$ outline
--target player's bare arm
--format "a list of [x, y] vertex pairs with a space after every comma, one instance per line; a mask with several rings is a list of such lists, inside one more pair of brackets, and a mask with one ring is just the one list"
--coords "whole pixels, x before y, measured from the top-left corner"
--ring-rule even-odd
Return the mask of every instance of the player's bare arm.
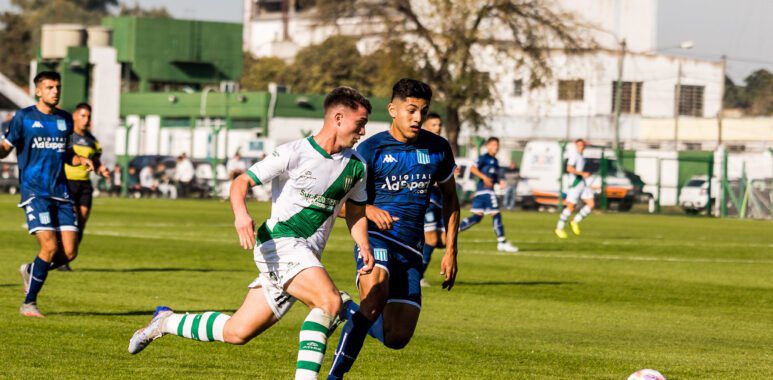
[[400, 219], [397, 217], [393, 217], [389, 212], [377, 207], [373, 205], [365, 205], [365, 211], [367, 219], [375, 223], [380, 230], [387, 230], [392, 229], [393, 223]]
[[484, 185], [488, 188], [492, 188], [494, 184], [493, 183], [490, 177], [487, 176], [480, 171], [477, 167], [478, 166], [471, 166], [470, 171], [472, 174], [480, 178], [484, 183]]
[[88, 158], [76, 155], [73, 155], [73, 157], [71, 163], [72, 166], [86, 166], [88, 171], [94, 171], [94, 166], [93, 162], [89, 159]]
[[446, 224], [446, 244], [445, 253], [441, 263], [441, 275], [444, 276], [444, 281], [441, 287], [450, 291], [454, 285], [456, 276], [458, 272], [457, 259], [457, 238], [460, 222], [460, 207], [456, 191], [455, 179], [452, 176], [447, 182], [438, 184], [441, 191], [443, 206], [443, 217]]
[[246, 196], [249, 189], [257, 184], [246, 174], [242, 174], [233, 181], [230, 190], [230, 202], [235, 219], [234, 226], [238, 235], [240, 244], [243, 249], [253, 249], [255, 245], [256, 241], [255, 223], [249, 214], [246, 203]]
[[13, 147], [11, 144], [4, 140], [3, 139], [0, 143], [0, 159], [2, 159], [8, 156], [13, 149]]
[[351, 202], [347, 202], [346, 213], [346, 221], [352, 237], [356, 244], [358, 245], [361, 258], [363, 259], [364, 267], [357, 272], [360, 274], [365, 275], [371, 272], [374, 266], [375, 262], [370, 245], [367, 233], [367, 219], [365, 215], [365, 206], [356, 204]]

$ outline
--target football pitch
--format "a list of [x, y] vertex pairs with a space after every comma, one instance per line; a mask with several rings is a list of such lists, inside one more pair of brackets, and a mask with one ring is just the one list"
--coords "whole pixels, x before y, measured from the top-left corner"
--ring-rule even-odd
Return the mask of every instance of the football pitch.
[[[773, 377], [773, 224], [769, 222], [709, 219], [697, 217], [620, 214], [595, 214], [582, 224], [584, 235], [560, 241], [552, 234], [557, 214], [506, 212], [504, 221], [508, 238], [523, 251], [517, 254], [498, 254], [490, 218], [460, 236], [457, 286], [450, 293], [440, 289], [438, 272], [442, 251], [436, 251], [428, 277], [433, 286], [424, 289], [422, 316], [412, 342], [402, 351], [389, 350], [369, 337], [350, 379], [623, 379], [639, 368], [655, 368], [670, 379], [763, 379]], [[240, 305], [248, 284], [258, 275], [250, 253], [239, 248], [228, 203], [215, 201], [95, 199], [92, 217], [72, 273], [51, 272], [38, 301], [46, 319], [26, 319], [17, 313], [23, 298], [18, 266], [32, 259], [38, 247], [22, 226], [25, 217], [16, 206], [17, 196], [0, 196], [0, 312], [4, 321], [0, 336], [0, 378], [237, 378], [288, 379], [294, 375], [299, 327], [308, 310], [300, 303], [274, 327], [244, 346], [196, 342], [172, 336], [163, 337], [135, 357], [127, 353], [128, 340], [135, 329], [147, 323], [155, 305], [166, 305], [180, 311], [233, 311]], [[352, 244], [342, 219], [338, 222], [322, 259], [338, 287], [355, 294]], [[258, 224], [268, 215], [269, 204], [251, 202], [250, 209]], [[330, 339], [322, 372], [326, 375], [341, 328]]]

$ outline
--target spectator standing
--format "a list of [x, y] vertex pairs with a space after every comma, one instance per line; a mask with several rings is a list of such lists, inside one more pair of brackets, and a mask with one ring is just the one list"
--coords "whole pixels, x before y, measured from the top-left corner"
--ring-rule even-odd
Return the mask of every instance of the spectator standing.
[[175, 175], [175, 180], [179, 186], [180, 190], [180, 196], [183, 198], [187, 198], [190, 193], [195, 171], [192, 163], [185, 153], [182, 153], [177, 159]]

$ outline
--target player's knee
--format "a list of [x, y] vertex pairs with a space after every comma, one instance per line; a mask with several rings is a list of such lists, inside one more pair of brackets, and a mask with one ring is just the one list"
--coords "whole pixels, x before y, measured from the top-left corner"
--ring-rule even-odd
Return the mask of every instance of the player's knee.
[[227, 323], [223, 333], [223, 339], [225, 343], [236, 345], [243, 345], [250, 341], [254, 334], [253, 330], [245, 326], [241, 326], [237, 325], [229, 326]]
[[337, 290], [328, 294], [323, 297], [321, 301], [316, 307], [321, 309], [330, 316], [334, 316], [338, 315], [342, 305], [340, 294]]
[[395, 332], [391, 332], [385, 335], [385, 339], [384, 343], [387, 348], [398, 350], [404, 348], [410, 341], [412, 337], [413, 333], [406, 331], [399, 331]]

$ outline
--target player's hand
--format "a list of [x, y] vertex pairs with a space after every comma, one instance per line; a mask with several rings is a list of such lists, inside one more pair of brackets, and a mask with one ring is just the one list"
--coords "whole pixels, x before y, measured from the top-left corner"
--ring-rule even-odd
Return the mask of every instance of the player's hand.
[[100, 166], [99, 171], [98, 170], [99, 174], [105, 178], [109, 178], [110, 174], [110, 173], [106, 166], [102, 165], [104, 166]]
[[372, 253], [370, 247], [360, 247], [358, 255], [363, 261], [364, 266], [358, 270], [358, 274], [362, 275], [366, 275], [370, 273], [373, 269], [375, 264], [375, 260]]
[[86, 166], [88, 172], [89, 171], [90, 172], [95, 170], [93, 162], [89, 159], [84, 157], [80, 157], [80, 163], [82, 166]]
[[394, 222], [399, 220], [399, 218], [391, 216], [389, 212], [372, 205], [366, 205], [366, 215], [367, 219], [375, 223], [380, 230], [387, 230], [392, 229]]
[[582, 172], [581, 173], [582, 177], [587, 178], [591, 176], [591, 173], [586, 171]]
[[241, 247], [246, 250], [254, 248], [256, 240], [256, 236], [255, 223], [248, 213], [243, 215], [238, 215], [236, 216], [234, 225], [236, 229], [239, 239]]
[[492, 179], [486, 176], [485, 175], [482, 179], [483, 182], [485, 187], [488, 188], [493, 188], [494, 185]]
[[456, 254], [455, 250], [451, 252], [447, 251], [443, 258], [441, 262], [441, 268], [440, 275], [444, 277], [444, 280], [442, 284], [442, 288], [450, 291], [454, 285], [456, 276], [458, 271]]

